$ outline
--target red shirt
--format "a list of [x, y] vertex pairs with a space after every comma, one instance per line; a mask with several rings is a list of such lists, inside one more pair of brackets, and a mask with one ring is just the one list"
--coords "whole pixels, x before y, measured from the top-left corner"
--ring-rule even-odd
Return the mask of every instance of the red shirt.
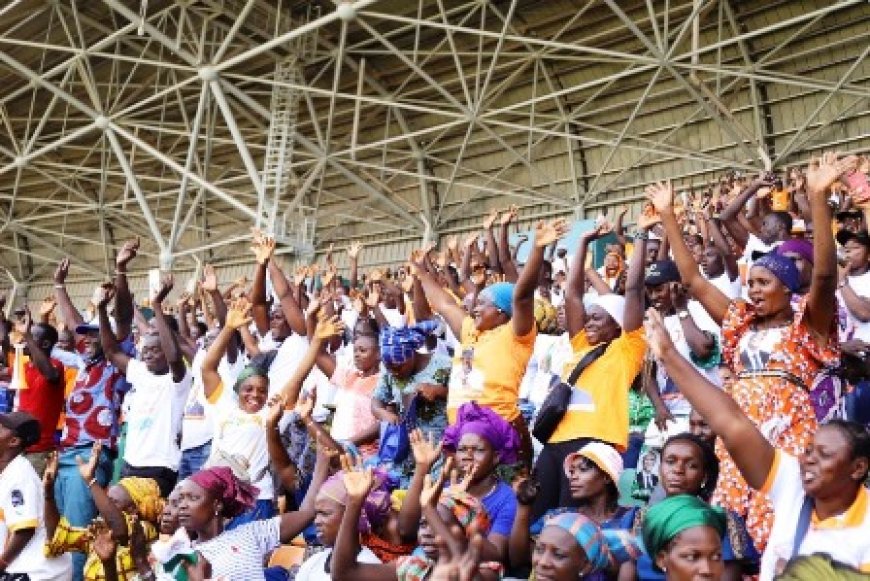
[[51, 357], [50, 363], [57, 370], [58, 380], [53, 383], [48, 381], [39, 371], [31, 360], [26, 363], [24, 369], [24, 377], [27, 388], [18, 391], [18, 409], [29, 413], [39, 421], [40, 427], [40, 440], [26, 451], [31, 452], [42, 452], [52, 450], [56, 448], [55, 434], [61, 412], [64, 405], [64, 365], [59, 361]]

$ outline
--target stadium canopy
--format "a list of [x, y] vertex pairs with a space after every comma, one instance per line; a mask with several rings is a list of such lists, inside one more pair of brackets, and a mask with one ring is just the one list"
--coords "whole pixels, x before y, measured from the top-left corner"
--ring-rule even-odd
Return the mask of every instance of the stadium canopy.
[[47, 283], [59, 258], [71, 255], [73, 280], [94, 282], [112, 273], [114, 250], [129, 235], [141, 236], [146, 266], [189, 270], [206, 259], [224, 265], [251, 263], [246, 246], [253, 225], [275, 233], [284, 252], [308, 260], [314, 249], [361, 239], [372, 249], [364, 257], [371, 264], [400, 260], [417, 243], [473, 229], [490, 208], [518, 204], [522, 221], [560, 215], [585, 218], [627, 203], [634, 217], [643, 184], [666, 177], [695, 190], [727, 171], [781, 170], [823, 150], [866, 151], [870, 145], [870, 4], [865, 0], [748, 1], [728, 0], [359, 0], [352, 2], [269, 0], [6, 0], [0, 11], [0, 268], [23, 286]]

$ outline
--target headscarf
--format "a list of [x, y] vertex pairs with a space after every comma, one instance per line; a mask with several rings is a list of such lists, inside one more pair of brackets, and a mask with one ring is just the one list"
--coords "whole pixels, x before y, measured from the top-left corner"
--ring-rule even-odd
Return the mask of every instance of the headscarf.
[[775, 250], [776, 254], [783, 255], [787, 253], [792, 253], [800, 255], [804, 260], [811, 264], [815, 263], [814, 262], [813, 247], [812, 243], [805, 239], [791, 239], [784, 242]]
[[439, 325], [436, 321], [428, 320], [409, 327], [397, 327], [387, 326], [381, 329], [379, 339], [380, 352], [382, 362], [387, 365], [401, 365], [411, 358], [415, 352], [423, 346], [427, 338]]
[[222, 516], [229, 518], [238, 516], [253, 507], [259, 491], [257, 487], [236, 478], [231, 469], [224, 466], [215, 466], [195, 473], [188, 478], [221, 501], [223, 507]]
[[164, 500], [161, 498], [159, 486], [156, 480], [150, 478], [134, 477], [127, 477], [121, 479], [118, 483], [128, 494], [135, 505], [141, 518], [152, 523], [157, 524], [164, 507]]
[[268, 368], [260, 365], [247, 364], [239, 374], [233, 386], [233, 390], [238, 394], [244, 382], [248, 379], [255, 376], [260, 376], [268, 378]]
[[486, 537], [489, 532], [491, 525], [490, 519], [480, 500], [468, 493], [457, 489], [445, 489], [439, 499], [439, 504], [449, 510], [460, 524], [466, 537], [470, 537], [471, 533], [477, 532]]
[[800, 286], [798, 271], [793, 261], [776, 253], [769, 253], [761, 257], [753, 263], [753, 267], [758, 266], [762, 267], [768, 270], [785, 286], [792, 292], [796, 292]]
[[473, 401], [464, 404], [458, 409], [456, 422], [445, 430], [443, 438], [443, 446], [445, 450], [455, 451], [463, 435], [470, 433], [479, 435], [488, 441], [498, 455], [499, 462], [503, 464], [512, 464], [516, 462], [518, 452], [520, 448], [520, 439], [515, 429], [505, 420], [490, 409], [481, 407], [477, 402]]
[[[392, 506], [391, 491], [389, 487], [390, 480], [387, 474], [382, 470], [377, 469], [373, 471], [374, 483], [364, 502], [357, 527], [360, 534], [367, 535], [385, 523], [387, 519]], [[322, 495], [334, 501], [343, 506], [347, 505], [348, 497], [343, 478], [344, 471], [340, 471], [329, 478], [318, 491], [318, 496]]]
[[548, 334], [555, 333], [558, 328], [558, 316], [557, 309], [548, 301], [541, 299], [536, 299], [534, 303], [534, 316], [537, 328], [540, 333]]
[[622, 328], [624, 324], [625, 298], [623, 296], [612, 293], [597, 295], [586, 295], [584, 298], [584, 307], [587, 309], [596, 306], [603, 310]]
[[718, 507], [713, 507], [694, 496], [686, 494], [682, 494], [667, 498], [649, 508], [645, 516], [642, 533], [643, 541], [646, 551], [654, 563], [657, 554], [675, 537], [680, 533], [688, 529], [701, 526], [708, 526], [714, 528], [720, 537], [724, 534], [726, 526], [726, 519], [724, 510]]
[[512, 304], [514, 288], [514, 283], [500, 282], [487, 287], [482, 291], [493, 303], [498, 309], [502, 311], [510, 317], [512, 316]]
[[584, 457], [593, 463], [613, 481], [614, 485], [618, 486], [619, 481], [624, 469], [624, 464], [621, 455], [610, 445], [600, 442], [590, 442], [584, 446], [578, 451], [567, 456], [563, 463], [563, 470], [567, 476], [574, 461], [578, 457]]
[[552, 517], [545, 521], [544, 527], [551, 526], [559, 527], [571, 534], [586, 555], [591, 569], [585, 573], [603, 571], [638, 557], [640, 552], [636, 539], [629, 531], [612, 529], [605, 530], [600, 528], [596, 523], [580, 513], [574, 512], [564, 512]]

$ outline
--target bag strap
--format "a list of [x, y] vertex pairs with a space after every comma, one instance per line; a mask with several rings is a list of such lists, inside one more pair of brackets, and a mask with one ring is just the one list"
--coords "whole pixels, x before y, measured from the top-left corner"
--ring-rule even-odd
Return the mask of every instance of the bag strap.
[[797, 556], [800, 547], [808, 531], [810, 524], [814, 505], [813, 500], [809, 497], [805, 497], [800, 512], [795, 534], [791, 557], [793, 558]]
[[569, 376], [566, 383], [572, 387], [574, 386], [579, 377], [585, 369], [602, 355], [610, 344], [610, 342], [605, 342], [595, 346], [582, 357]]

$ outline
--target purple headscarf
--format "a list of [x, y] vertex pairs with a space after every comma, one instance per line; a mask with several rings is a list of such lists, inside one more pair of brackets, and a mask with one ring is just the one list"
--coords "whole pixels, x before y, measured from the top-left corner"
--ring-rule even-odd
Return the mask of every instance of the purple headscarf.
[[[374, 483], [364, 502], [358, 524], [358, 533], [363, 534], [370, 534], [373, 528], [378, 528], [386, 521], [391, 507], [391, 491], [388, 485], [390, 479], [384, 470], [377, 469], [373, 470], [374, 478]], [[318, 496], [322, 495], [335, 501], [343, 506], [347, 506], [347, 492], [343, 479], [343, 470], [332, 476], [326, 481], [318, 492]]]
[[475, 402], [464, 403], [458, 410], [456, 422], [445, 430], [443, 438], [443, 446], [445, 450], [455, 451], [462, 436], [469, 433], [479, 435], [488, 441], [498, 455], [500, 464], [514, 464], [517, 460], [517, 455], [520, 448], [520, 439], [515, 429], [500, 416], [488, 408], [482, 407]]
[[401, 365], [412, 357], [414, 353], [424, 345], [427, 338], [438, 326], [437, 322], [429, 320], [410, 327], [396, 327], [388, 326], [381, 329], [379, 340], [381, 359], [387, 365]]
[[811, 264], [814, 262], [813, 249], [812, 243], [804, 239], [791, 239], [781, 244], [776, 250], [776, 254], [783, 255], [787, 253], [792, 253], [800, 255], [803, 259]]
[[241, 481], [235, 476], [230, 468], [223, 466], [215, 466], [195, 473], [188, 478], [221, 501], [223, 508], [222, 515], [227, 518], [232, 518], [241, 514], [253, 507], [260, 490], [249, 483]]
[[776, 253], [770, 253], [761, 257], [753, 263], [753, 267], [763, 267], [772, 273], [785, 286], [792, 292], [796, 292], [800, 287], [798, 270], [793, 261], [788, 258]]

